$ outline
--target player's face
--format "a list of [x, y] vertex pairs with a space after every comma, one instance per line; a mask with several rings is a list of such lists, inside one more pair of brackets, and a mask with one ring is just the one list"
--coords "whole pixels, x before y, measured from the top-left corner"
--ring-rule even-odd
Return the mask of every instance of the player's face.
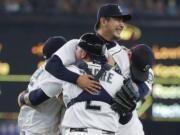
[[86, 56], [86, 52], [78, 46], [77, 47], [75, 52], [76, 60], [81, 60]]
[[120, 38], [120, 34], [122, 31], [124, 27], [124, 23], [122, 18], [120, 17], [114, 18], [110, 17], [107, 21], [106, 25], [105, 29], [106, 27], [106, 32], [108, 32], [110, 37], [113, 39], [111, 40], [116, 40]]

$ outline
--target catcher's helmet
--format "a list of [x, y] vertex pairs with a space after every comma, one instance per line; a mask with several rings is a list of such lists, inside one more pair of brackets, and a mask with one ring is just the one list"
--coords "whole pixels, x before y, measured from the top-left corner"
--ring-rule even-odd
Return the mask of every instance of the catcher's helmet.
[[89, 56], [91, 57], [92, 61], [98, 63], [102, 63], [106, 61], [105, 55], [106, 45], [104, 43], [96, 34], [92, 33], [86, 33], [82, 35], [80, 39], [80, 41], [78, 45], [79, 46], [86, 51]]
[[44, 43], [43, 52], [43, 56], [45, 59], [49, 59], [54, 52], [55, 52], [64, 45], [67, 41], [64, 37], [60, 36], [55, 36], [48, 38]]

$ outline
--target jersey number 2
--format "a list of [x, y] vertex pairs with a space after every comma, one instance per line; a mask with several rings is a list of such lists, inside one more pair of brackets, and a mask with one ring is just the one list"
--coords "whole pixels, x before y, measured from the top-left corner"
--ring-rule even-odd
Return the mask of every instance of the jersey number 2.
[[96, 110], [100, 110], [102, 108], [100, 106], [92, 105], [91, 106], [91, 101], [87, 101], [86, 104], [86, 109]]

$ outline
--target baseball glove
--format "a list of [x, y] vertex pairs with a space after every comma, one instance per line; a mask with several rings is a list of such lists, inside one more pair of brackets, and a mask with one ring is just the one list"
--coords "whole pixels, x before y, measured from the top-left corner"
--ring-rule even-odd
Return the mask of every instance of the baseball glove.
[[122, 116], [124, 116], [130, 112], [131, 112], [135, 109], [137, 101], [138, 101], [139, 95], [138, 89], [133, 83], [131, 79], [128, 79], [124, 81], [124, 85], [121, 88], [115, 95], [114, 99], [113, 100], [113, 104], [111, 106], [112, 109]]

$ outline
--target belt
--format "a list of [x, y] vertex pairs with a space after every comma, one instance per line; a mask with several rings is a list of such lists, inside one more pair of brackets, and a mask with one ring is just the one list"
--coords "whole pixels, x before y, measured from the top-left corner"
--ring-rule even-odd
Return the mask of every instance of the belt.
[[[88, 128], [70, 128], [70, 132], [88, 132]], [[101, 130], [102, 132], [102, 134], [115, 135], [115, 132], [105, 130]]]

